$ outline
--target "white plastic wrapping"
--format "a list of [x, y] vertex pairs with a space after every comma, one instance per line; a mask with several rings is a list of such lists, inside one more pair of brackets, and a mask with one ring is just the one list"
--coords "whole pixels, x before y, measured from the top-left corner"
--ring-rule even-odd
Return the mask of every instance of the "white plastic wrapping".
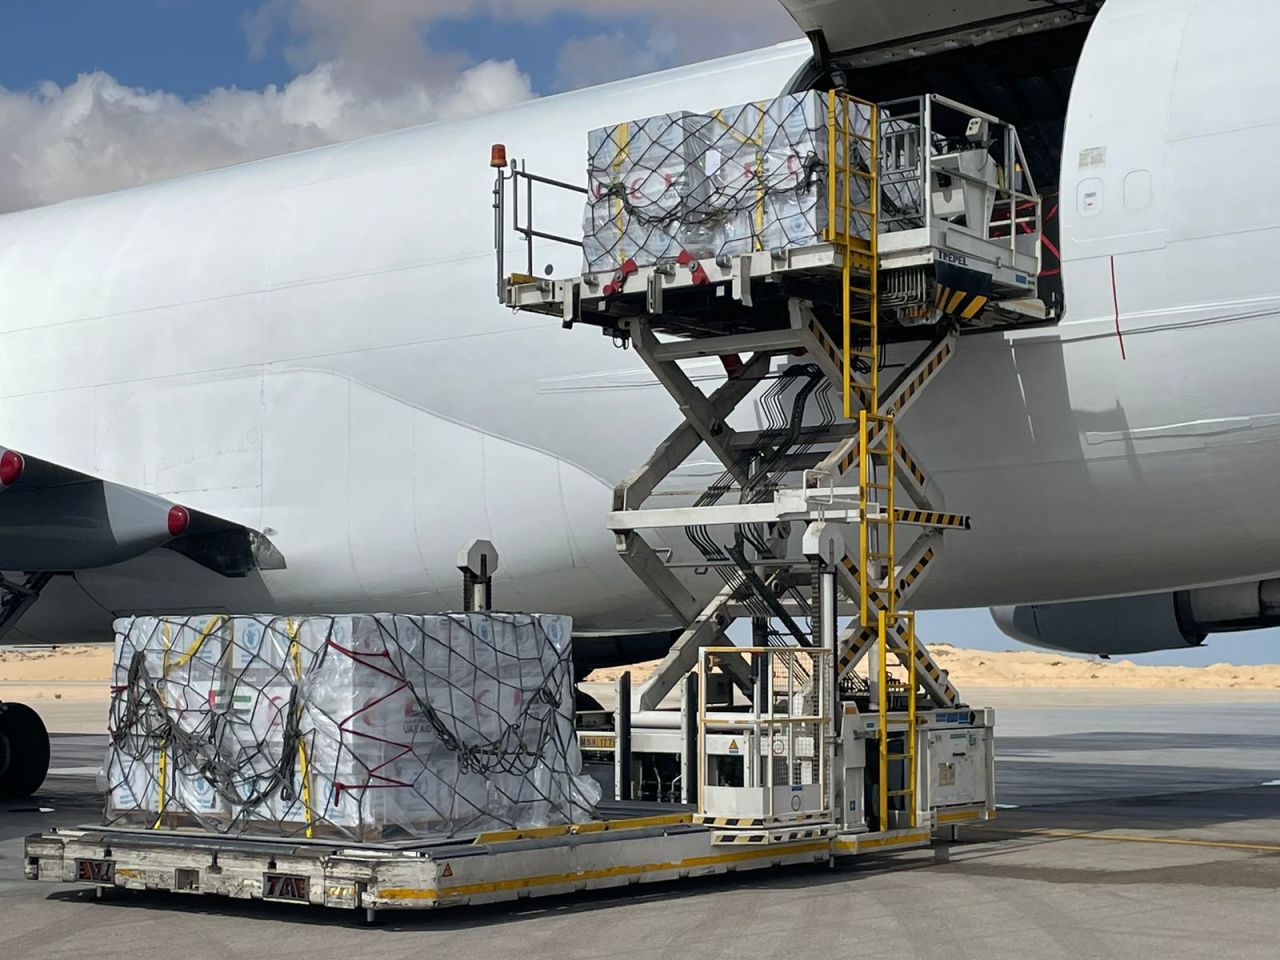
[[571, 621], [563, 616], [475, 613], [432, 616], [371, 615], [297, 618], [233, 616], [143, 617], [118, 620], [110, 745], [104, 770], [107, 782], [106, 820], [161, 827], [196, 825], [222, 833], [333, 836], [370, 840], [409, 836], [457, 836], [504, 828], [526, 828], [591, 820], [601, 791], [582, 771], [574, 723]]
[[[584, 216], [584, 271], [594, 273], [615, 271], [629, 258], [644, 267], [688, 253], [697, 260], [762, 251], [779, 251], [826, 242], [830, 205], [830, 135], [826, 94], [811, 92], [725, 108], [706, 114], [669, 114], [598, 129], [589, 134], [588, 172], [590, 195]], [[850, 178], [850, 206], [867, 208], [870, 201], [865, 179]], [[871, 127], [867, 107], [853, 104], [848, 125], [864, 137]], [[868, 225], [865, 216], [853, 214], [852, 234], [865, 237]], [[867, 170], [868, 148], [861, 143], [853, 168]]]

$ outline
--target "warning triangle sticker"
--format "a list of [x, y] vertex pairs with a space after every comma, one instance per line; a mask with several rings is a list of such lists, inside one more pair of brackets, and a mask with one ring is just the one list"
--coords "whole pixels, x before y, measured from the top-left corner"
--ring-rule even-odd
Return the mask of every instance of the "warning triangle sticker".
[[738, 753], [739, 749], [736, 739], [730, 741], [729, 749], [730, 753]]
[[443, 869], [441, 874], [442, 878], [449, 878], [453, 876], [453, 872], [451, 864], [446, 863]]

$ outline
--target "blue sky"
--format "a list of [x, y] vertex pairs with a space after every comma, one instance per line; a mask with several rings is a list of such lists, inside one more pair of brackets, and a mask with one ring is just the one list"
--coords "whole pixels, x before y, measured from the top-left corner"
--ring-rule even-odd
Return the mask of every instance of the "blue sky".
[[[477, 99], [478, 107], [762, 45], [795, 35], [775, 0], [650, 0], [643, 5], [613, 0], [75, 0], [0, 0], [0, 166], [0, 211], [72, 196], [455, 114]], [[1206, 664], [1221, 661], [1250, 663], [1279, 661], [1280, 631], [1216, 637], [1203, 649], [1136, 658], [1144, 662]], [[993, 650], [1012, 647], [982, 610], [924, 615], [927, 638]], [[243, 92], [233, 99], [207, 96], [220, 87]]]
[[[269, 5], [261, 0], [0, 0], [0, 86], [19, 90], [49, 79], [65, 86], [81, 73], [103, 70], [125, 85], [167, 90], [190, 98], [222, 85], [256, 90], [269, 84], [285, 85], [297, 72], [287, 49], [306, 40], [306, 27], [281, 23], [263, 56], [251, 56], [245, 23]], [[655, 23], [654, 16], [620, 15], [613, 4], [532, 3], [545, 11], [524, 16], [509, 11], [501, 15], [465, 11], [486, 9], [486, 3], [407, 1], [399, 6], [424, 10], [417, 32], [425, 46], [442, 54], [458, 54], [473, 64], [486, 60], [515, 60], [539, 93], [555, 92], [567, 85], [556, 69], [564, 43], [602, 34], [634, 38], [637, 51], [646, 46]], [[724, 42], [723, 34], [696, 37], [697, 18], [693, 18], [693, 42], [714, 55], [787, 36], [773, 14], [759, 32], [741, 29], [742, 43]], [[743, 0], [743, 9], [759, 9], [773, 0]], [[612, 65], [619, 74], [629, 72], [625, 59]], [[675, 51], [667, 60], [672, 63], [692, 58]]]
[[250, 0], [98, 0], [8, 0], [0, 5], [0, 86], [22, 90], [47, 79], [66, 86], [82, 73], [103, 70], [126, 85], [170, 90], [185, 97], [196, 96], [218, 86], [259, 87], [287, 82], [294, 74], [280, 51], [255, 62], [249, 58], [246, 37], [240, 18], [260, 5]]
[[0, 0], [0, 201], [0, 212], [120, 188], [151, 180], [512, 104], [523, 99], [749, 49], [797, 36], [796, 26], [773, 0], [650, 0], [641, 6], [626, 0]]

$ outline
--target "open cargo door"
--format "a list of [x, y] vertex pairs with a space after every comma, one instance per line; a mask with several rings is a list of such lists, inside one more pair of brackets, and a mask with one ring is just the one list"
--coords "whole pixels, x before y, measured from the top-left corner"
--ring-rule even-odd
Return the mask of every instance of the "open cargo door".
[[808, 0], [779, 0], [814, 43], [819, 59], [936, 36], [944, 36], [974, 29], [995, 29], [1001, 33], [1010, 28], [1021, 30], [1058, 26], [1063, 16], [1090, 18], [1101, 3], [1096, 0], [963, 0]]

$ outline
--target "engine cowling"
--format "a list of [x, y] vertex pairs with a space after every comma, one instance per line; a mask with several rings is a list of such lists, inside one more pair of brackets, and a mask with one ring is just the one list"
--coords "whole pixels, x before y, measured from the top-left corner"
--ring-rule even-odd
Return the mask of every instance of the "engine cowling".
[[997, 627], [1007, 636], [1032, 645], [1055, 650], [1096, 655], [1129, 655], [1200, 646], [1209, 634], [1259, 629], [1280, 625], [1280, 580], [1267, 580], [1159, 594], [1064, 603], [997, 607], [990, 610]]

